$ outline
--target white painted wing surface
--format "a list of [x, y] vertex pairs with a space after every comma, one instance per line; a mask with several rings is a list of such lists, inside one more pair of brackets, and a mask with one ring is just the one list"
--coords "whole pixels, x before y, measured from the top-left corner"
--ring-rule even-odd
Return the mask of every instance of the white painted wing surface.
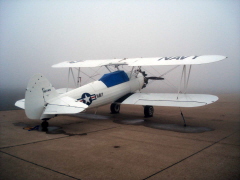
[[216, 62], [222, 60], [226, 58], [225, 56], [217, 55], [203, 55], [201, 56], [181, 56], [169, 57], [143, 58], [139, 58], [134, 61], [129, 62], [128, 65], [131, 66], [149, 66], [166, 65], [193, 65], [200, 64], [211, 63]]
[[20, 108], [25, 109], [25, 99], [20, 99], [22, 100], [18, 100], [15, 104], [15, 106], [19, 107]]
[[202, 106], [213, 103], [214, 102], [218, 100], [217, 96], [202, 94], [186, 94], [166, 93], [135, 93], [122, 102], [122, 104], [144, 105], [158, 106], [162, 106], [181, 107], [195, 107]]
[[202, 64], [216, 62], [222, 60], [226, 58], [225, 56], [217, 55], [204, 55], [200, 56], [182, 56], [166, 57], [162, 57], [142, 58], [133, 58], [115, 59], [95, 60], [75, 61], [67, 61], [57, 64], [56, 64], [51, 67], [57, 68], [78, 67], [97, 67], [101, 66], [118, 65], [139, 66], [147, 66], [168, 65], [187, 65]]
[[93, 60], [77, 61], [67, 61], [53, 65], [52, 67], [55, 68], [77, 67], [96, 67], [108, 65], [114, 65], [114, 63], [118, 63], [119, 65], [119, 61], [123, 59], [108, 59], [106, 60]]
[[57, 99], [50, 102], [49, 103], [46, 108], [43, 114], [73, 114], [81, 112], [87, 108], [88, 106], [85, 104], [80, 102], [76, 102], [73, 98], [67, 97], [63, 97], [58, 99]]

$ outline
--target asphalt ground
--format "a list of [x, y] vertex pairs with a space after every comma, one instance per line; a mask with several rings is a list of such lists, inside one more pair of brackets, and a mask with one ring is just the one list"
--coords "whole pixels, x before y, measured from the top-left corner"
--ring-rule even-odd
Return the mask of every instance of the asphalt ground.
[[[32, 127], [40, 125], [40, 121], [27, 119], [23, 110], [5, 111], [0, 111], [0, 158], [0, 179], [8, 180], [17, 179], [76, 179], [91, 180], [100, 179], [108, 180], [119, 179], [147, 179], [151, 180], [162, 179], [240, 179], [240, 103], [238, 95], [226, 95], [220, 96], [220, 100], [213, 104], [196, 108], [181, 108], [186, 120], [187, 127], [183, 127], [183, 122], [179, 108], [163, 107], [155, 107], [154, 118], [143, 118], [143, 107], [126, 105], [122, 106], [120, 114], [110, 114], [109, 109], [109, 105], [97, 109], [97, 114], [94, 115], [95, 109], [76, 116], [59, 116], [49, 121], [50, 126], [58, 128], [48, 133], [36, 130], [28, 131], [23, 127]], [[206, 129], [206, 131], [197, 131], [200, 129]], [[194, 128], [196, 131], [187, 131]]]

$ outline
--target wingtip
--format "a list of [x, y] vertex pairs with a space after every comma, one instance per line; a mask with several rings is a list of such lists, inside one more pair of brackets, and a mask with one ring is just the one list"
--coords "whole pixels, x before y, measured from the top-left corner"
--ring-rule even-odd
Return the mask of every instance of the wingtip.
[[227, 56], [221, 55], [217, 55], [219, 56], [219, 60], [223, 60], [229, 58]]

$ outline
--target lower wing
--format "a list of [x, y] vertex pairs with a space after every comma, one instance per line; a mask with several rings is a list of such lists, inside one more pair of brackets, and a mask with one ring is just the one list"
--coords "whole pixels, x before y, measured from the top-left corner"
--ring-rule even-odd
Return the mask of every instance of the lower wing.
[[218, 97], [216, 96], [204, 94], [187, 94], [167, 93], [135, 93], [130, 96], [121, 103], [124, 104], [143, 105], [162, 106], [181, 107], [195, 107], [207, 105], [212, 103], [218, 100]]

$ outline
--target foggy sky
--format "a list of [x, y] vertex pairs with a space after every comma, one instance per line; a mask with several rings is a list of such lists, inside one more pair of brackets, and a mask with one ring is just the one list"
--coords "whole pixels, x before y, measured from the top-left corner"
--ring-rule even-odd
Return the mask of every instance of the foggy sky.
[[[43, 73], [56, 88], [67, 87], [67, 69], [54, 69], [50, 67], [54, 64], [68, 60], [101, 59], [147, 57], [203, 55], [223, 55], [228, 57], [227, 59], [216, 63], [193, 66], [189, 87], [189, 93], [204, 93], [208, 94], [231, 93], [240, 93], [240, 60], [240, 1], [234, 0], [196, 0], [192, 1], [188, 0], [178, 1], [173, 0], [159, 1], [152, 0], [148, 1], [105, 1], [79, 1], [75, 0], [37, 1], [16, 0], [11, 1], [3, 0], [0, 3], [0, 97], [0, 110], [12, 109], [15, 101], [24, 98], [24, 94], [29, 78], [36, 73]], [[166, 81], [151, 84], [144, 92], [175, 92], [167, 86]], [[169, 81], [177, 86], [181, 75], [180, 68], [169, 75]], [[153, 67], [161, 74], [171, 67]], [[157, 75], [155, 70], [148, 68], [149, 72]]]

